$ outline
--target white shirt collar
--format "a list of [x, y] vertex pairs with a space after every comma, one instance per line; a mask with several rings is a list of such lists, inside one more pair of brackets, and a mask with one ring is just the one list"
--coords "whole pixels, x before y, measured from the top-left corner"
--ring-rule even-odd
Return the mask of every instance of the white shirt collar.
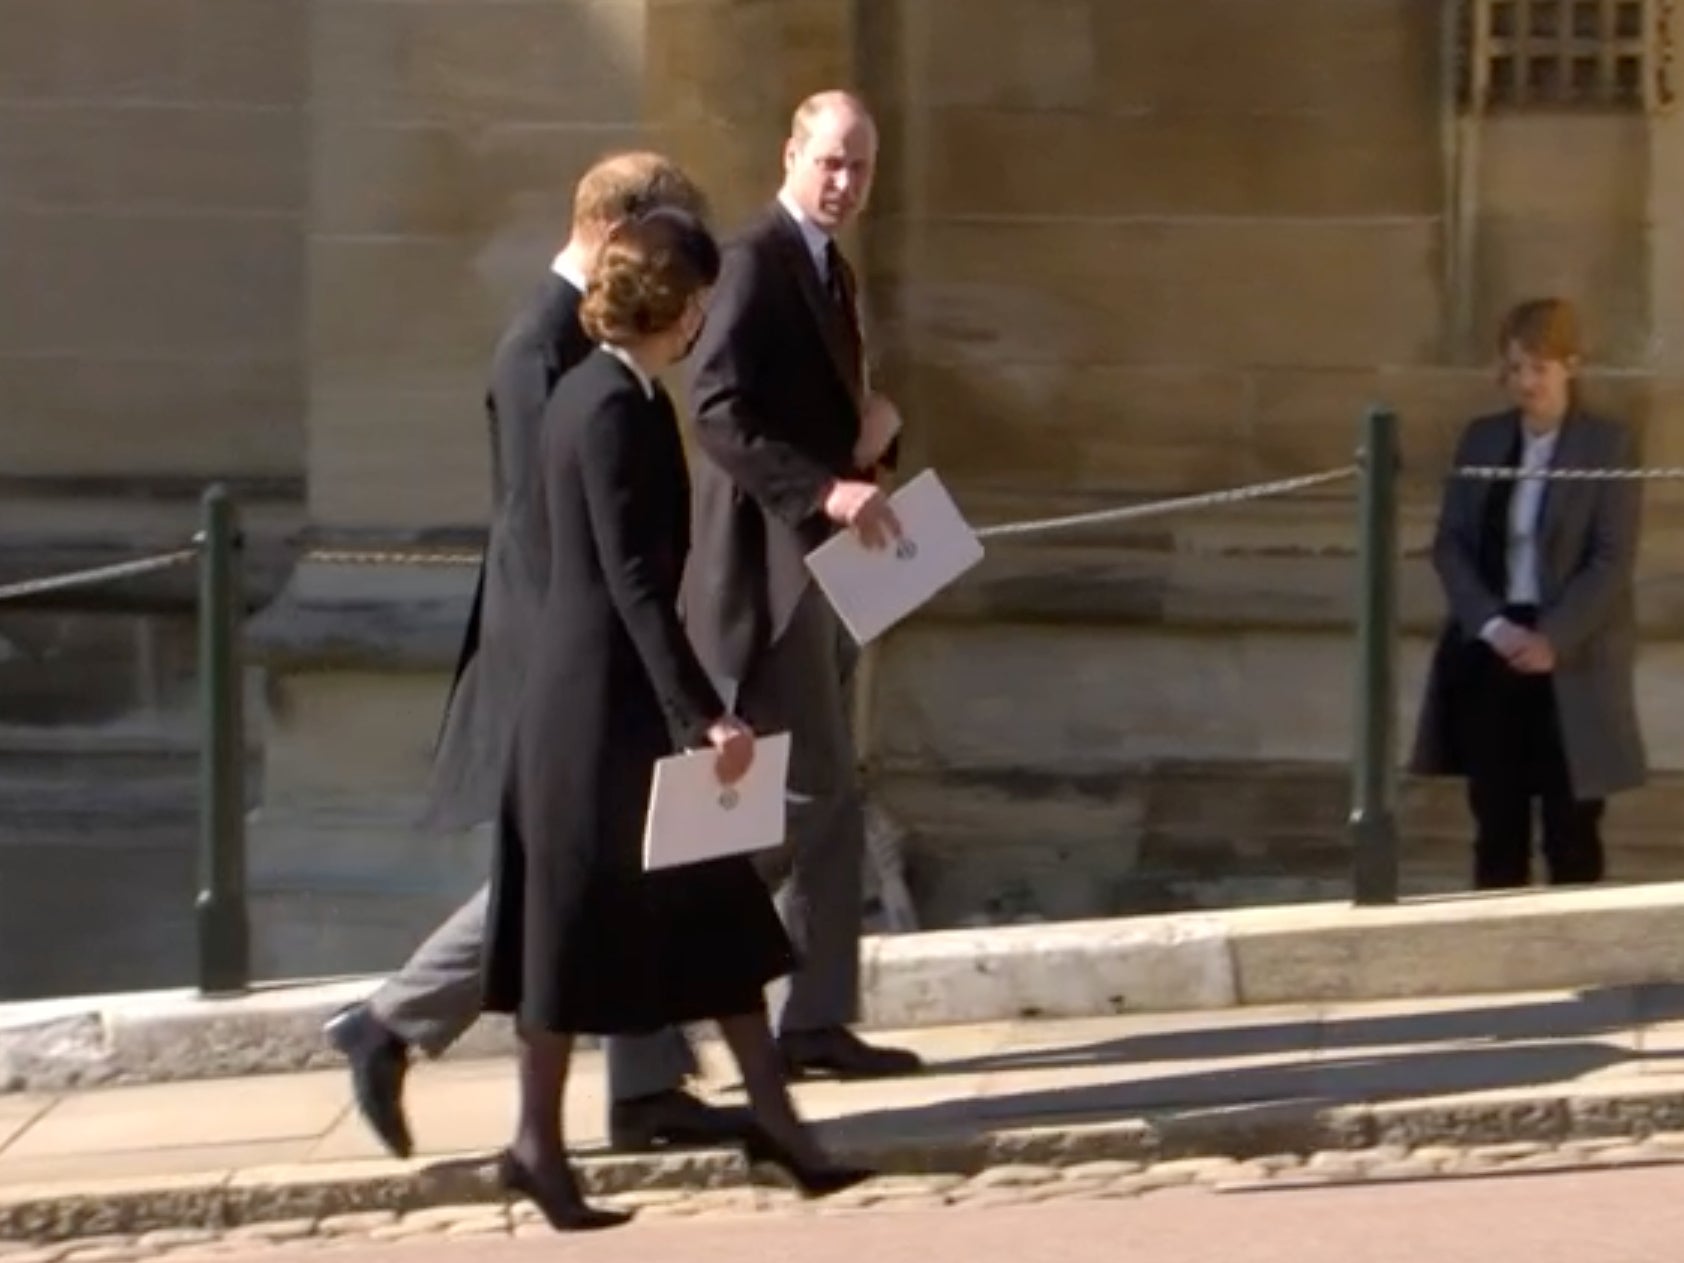
[[[1546, 433], [1536, 434], [1527, 431], [1523, 424], [1522, 429], [1523, 448], [1522, 455], [1522, 465], [1528, 468], [1540, 468], [1546, 466], [1551, 462], [1560, 432], [1559, 427]], [[1536, 487], [1541, 495], [1542, 484], [1537, 482]]]
[[589, 282], [573, 265], [570, 259], [563, 252], [556, 255], [551, 266], [551, 271], [583, 294]]
[[779, 191], [778, 199], [783, 208], [795, 221], [814, 261], [821, 279], [828, 279], [826, 253], [831, 241], [830, 235], [810, 220], [784, 191]]
[[601, 349], [628, 367], [640, 384], [646, 396], [650, 399], [655, 398], [655, 382], [624, 348], [603, 342]]

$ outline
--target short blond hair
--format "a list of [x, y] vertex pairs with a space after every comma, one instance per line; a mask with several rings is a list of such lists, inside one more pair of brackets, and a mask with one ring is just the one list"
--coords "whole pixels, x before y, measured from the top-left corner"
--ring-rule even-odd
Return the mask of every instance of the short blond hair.
[[796, 107], [791, 120], [791, 138], [799, 145], [804, 146], [810, 138], [814, 122], [822, 115], [834, 109], [850, 109], [875, 127], [875, 119], [863, 98], [856, 93], [845, 89], [830, 89], [810, 95]]
[[573, 231], [602, 232], [656, 207], [671, 206], [705, 219], [708, 213], [707, 199], [697, 184], [672, 160], [651, 151], [627, 151], [608, 155], [593, 164], [576, 185], [573, 209]]

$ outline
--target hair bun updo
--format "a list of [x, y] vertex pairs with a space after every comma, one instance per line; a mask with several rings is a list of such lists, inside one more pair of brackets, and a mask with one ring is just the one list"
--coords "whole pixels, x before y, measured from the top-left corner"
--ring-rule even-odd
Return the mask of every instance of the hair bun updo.
[[615, 227], [601, 251], [587, 287], [580, 317], [587, 334], [595, 341], [623, 345], [665, 332], [678, 324], [693, 296], [717, 282], [721, 256], [715, 239], [700, 218], [676, 207], [662, 206], [645, 212]]

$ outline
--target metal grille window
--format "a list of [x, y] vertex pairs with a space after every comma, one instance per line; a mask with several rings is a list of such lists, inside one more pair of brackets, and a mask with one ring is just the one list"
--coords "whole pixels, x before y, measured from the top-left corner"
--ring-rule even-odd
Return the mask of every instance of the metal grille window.
[[1674, 0], [1462, 0], [1459, 79], [1464, 107], [1477, 111], [1541, 109], [1656, 110], [1672, 104], [1671, 35]]

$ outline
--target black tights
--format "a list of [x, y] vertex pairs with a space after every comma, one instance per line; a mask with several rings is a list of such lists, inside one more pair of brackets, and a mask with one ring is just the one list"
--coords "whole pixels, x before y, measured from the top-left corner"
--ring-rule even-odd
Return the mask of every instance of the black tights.
[[[573, 1045], [572, 1035], [521, 1027], [518, 1063], [519, 1102], [515, 1137], [510, 1150], [529, 1170], [551, 1172], [566, 1166], [562, 1103]], [[751, 1013], [718, 1019], [719, 1028], [739, 1068], [756, 1122], [799, 1161], [817, 1167], [824, 1160], [809, 1130], [799, 1119], [788, 1091], [786, 1077], [765, 1009]]]

